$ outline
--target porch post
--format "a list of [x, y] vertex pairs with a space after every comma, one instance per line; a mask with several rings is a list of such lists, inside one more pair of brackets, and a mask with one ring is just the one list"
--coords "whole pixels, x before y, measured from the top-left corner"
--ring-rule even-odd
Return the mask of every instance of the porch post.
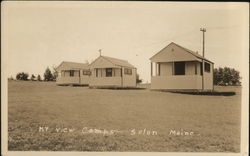
[[158, 76], [162, 75], [161, 74], [160, 69], [161, 68], [160, 65], [162, 64], [158, 63]]
[[79, 84], [81, 84], [81, 70], [79, 70]]
[[121, 86], [123, 86], [123, 67], [121, 67]]
[[153, 66], [151, 61], [151, 76], [153, 76], [153, 70], [152, 72], [153, 68], [152, 70]]
[[214, 74], [213, 76], [214, 70], [214, 64], [212, 64], [212, 91], [214, 91]]
[[155, 72], [156, 76], [158, 76], [157, 69], [157, 67], [158, 63], [156, 61], [155, 66]]

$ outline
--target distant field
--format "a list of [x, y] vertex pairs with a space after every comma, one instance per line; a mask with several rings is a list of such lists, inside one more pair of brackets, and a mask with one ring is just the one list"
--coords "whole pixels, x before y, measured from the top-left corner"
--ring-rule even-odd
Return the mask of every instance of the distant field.
[[[89, 89], [86, 87], [77, 87], [57, 86], [51, 82], [33, 82], [9, 81], [8, 86], [8, 148], [12, 151], [110, 151], [142, 151], [186, 152], [240, 152], [240, 121], [241, 87], [216, 87], [217, 90], [234, 91], [238, 94], [232, 96], [211, 96], [191, 95], [145, 90], [123, 90]], [[44, 127], [48, 127], [46, 132]], [[182, 135], [177, 132], [185, 133]]]

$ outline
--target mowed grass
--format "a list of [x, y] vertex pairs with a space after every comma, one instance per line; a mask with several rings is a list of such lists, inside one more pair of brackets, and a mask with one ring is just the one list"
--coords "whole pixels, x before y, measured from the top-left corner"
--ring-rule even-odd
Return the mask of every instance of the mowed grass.
[[[75, 87], [57, 86], [51, 82], [31, 82], [9, 81], [8, 86], [8, 149], [12, 151], [118, 151], [185, 152], [240, 152], [240, 129], [241, 87], [219, 87], [217, 90], [236, 91], [236, 95], [232, 96], [213, 96], [191, 95], [145, 90], [119, 90], [97, 89], [89, 89], [86, 87]], [[112, 135], [108, 135], [89, 133], [83, 135], [82, 130], [85, 126], [89, 129], [112, 130], [116, 130], [121, 131]], [[140, 134], [132, 135], [131, 130], [137, 131], [146, 129], [146, 131], [157, 131], [157, 135], [151, 135]], [[170, 135], [170, 130], [193, 132], [195, 135]], [[56, 132], [54, 128], [75, 128], [74, 132]], [[45, 126], [49, 127], [48, 132], [39, 132], [40, 126]]]

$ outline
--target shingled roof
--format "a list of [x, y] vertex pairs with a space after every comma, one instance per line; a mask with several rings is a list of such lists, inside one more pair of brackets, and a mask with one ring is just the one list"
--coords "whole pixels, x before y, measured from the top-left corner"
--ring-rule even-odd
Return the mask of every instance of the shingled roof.
[[84, 69], [88, 68], [89, 64], [87, 63], [80, 63], [72, 62], [64, 61], [56, 68], [57, 72], [59, 70], [67, 70], [80, 69]]
[[106, 56], [99, 56], [102, 57], [110, 62], [115, 65], [126, 67], [136, 68], [134, 66], [127, 61], [125, 60], [114, 58]]

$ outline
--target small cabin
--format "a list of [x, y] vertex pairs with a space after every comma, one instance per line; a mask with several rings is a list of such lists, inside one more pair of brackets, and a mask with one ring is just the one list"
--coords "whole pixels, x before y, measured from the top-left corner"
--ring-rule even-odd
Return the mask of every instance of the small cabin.
[[89, 85], [90, 88], [131, 88], [136, 87], [136, 68], [128, 62], [128, 61], [115, 58], [113, 58], [105, 56], [100, 56], [90, 64], [90, 69], [92, 73]]
[[91, 73], [89, 68], [89, 64], [87, 63], [81, 63], [69, 62], [63, 61], [56, 69], [56, 71], [58, 74], [56, 81], [56, 84], [59, 85], [89, 85], [90, 77]]
[[151, 64], [151, 89], [168, 90], [213, 90], [213, 75], [214, 63], [195, 52], [192, 51], [177, 44], [172, 42], [160, 51], [150, 58]]

